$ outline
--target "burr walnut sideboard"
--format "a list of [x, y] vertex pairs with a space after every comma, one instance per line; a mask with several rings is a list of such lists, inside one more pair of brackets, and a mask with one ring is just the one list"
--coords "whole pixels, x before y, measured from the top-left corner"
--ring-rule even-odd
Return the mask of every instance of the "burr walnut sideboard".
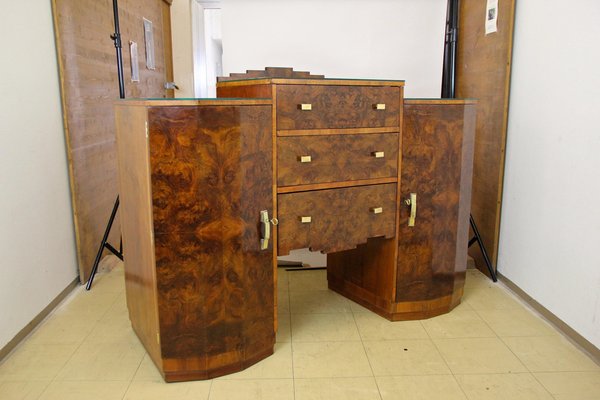
[[328, 287], [391, 320], [401, 320], [426, 318], [445, 313], [458, 305], [462, 296], [466, 266], [476, 101], [470, 100], [404, 100], [403, 95], [404, 81], [326, 79], [285, 68], [269, 68], [219, 79], [217, 94], [221, 97], [269, 98], [273, 100], [274, 192], [276, 199], [275, 214], [279, 221], [276, 252], [283, 256], [293, 249], [306, 248], [327, 253]]
[[327, 253], [328, 287], [391, 320], [426, 318], [447, 312], [460, 303], [465, 276], [475, 114], [475, 103], [467, 100], [404, 100], [404, 81], [335, 80], [286, 69], [269, 69], [222, 79], [217, 86], [218, 100], [120, 100], [116, 106], [117, 135], [127, 302], [133, 327], [166, 381], [206, 379], [243, 369], [273, 353], [276, 325], [276, 257], [294, 249], [307, 248]]

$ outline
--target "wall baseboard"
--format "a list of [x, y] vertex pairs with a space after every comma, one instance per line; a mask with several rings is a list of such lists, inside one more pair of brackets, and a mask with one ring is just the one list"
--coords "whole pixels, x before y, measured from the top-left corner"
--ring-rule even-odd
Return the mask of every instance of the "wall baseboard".
[[68, 284], [66, 288], [53, 299], [37, 316], [15, 335], [15, 337], [0, 349], [0, 362], [16, 348], [39, 324], [57, 307], [59, 303], [67, 297], [72, 291], [75, 288], [79, 285], [79, 277], [76, 277], [73, 281]]
[[574, 344], [587, 354], [596, 364], [600, 365], [600, 349], [583, 337], [567, 324], [530, 296], [512, 281], [500, 273], [498, 272], [498, 278], [515, 294], [546, 319], [551, 324], [560, 331]]

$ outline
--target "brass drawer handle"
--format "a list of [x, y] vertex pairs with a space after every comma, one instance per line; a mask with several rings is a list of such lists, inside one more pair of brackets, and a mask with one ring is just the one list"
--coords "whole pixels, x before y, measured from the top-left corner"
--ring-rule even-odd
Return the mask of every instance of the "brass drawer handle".
[[268, 212], [267, 210], [261, 210], [260, 213], [261, 232], [260, 247], [261, 250], [267, 250], [271, 234], [270, 227], [270, 222]]
[[298, 156], [298, 161], [302, 163], [311, 163], [312, 159], [313, 158], [309, 155], [306, 155], [302, 156]]
[[381, 214], [383, 212], [383, 208], [381, 207], [374, 207], [370, 208], [370, 211], [374, 214]]
[[408, 226], [411, 227], [415, 226], [416, 215], [417, 205], [417, 194], [415, 193], [410, 193], [410, 198], [405, 200], [405, 203], [411, 207], [410, 212], [410, 214], [408, 222]]
[[386, 104], [384, 103], [376, 103], [378, 104], [373, 104], [373, 109], [378, 110], [385, 110], [386, 108]]
[[304, 224], [305, 223], [311, 223], [312, 221], [312, 220], [311, 216], [301, 216], [297, 218], [299, 219], [299, 221]]
[[375, 158], [384, 158], [385, 156], [385, 155], [384, 151], [373, 151], [375, 152], [371, 152], [371, 156], [373, 156]]
[[301, 103], [303, 104], [298, 104], [298, 109], [302, 111], [311, 111], [312, 109], [312, 104], [310, 103]]

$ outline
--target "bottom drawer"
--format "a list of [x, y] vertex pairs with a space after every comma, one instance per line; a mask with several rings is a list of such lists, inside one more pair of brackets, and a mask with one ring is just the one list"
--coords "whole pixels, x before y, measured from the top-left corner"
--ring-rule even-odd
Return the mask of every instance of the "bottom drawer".
[[395, 236], [396, 204], [396, 183], [386, 184], [282, 194], [278, 195], [278, 251], [280, 255], [288, 254], [290, 250], [305, 248], [325, 253], [353, 249], [359, 244], [366, 242], [367, 238], [382, 236], [389, 238]]

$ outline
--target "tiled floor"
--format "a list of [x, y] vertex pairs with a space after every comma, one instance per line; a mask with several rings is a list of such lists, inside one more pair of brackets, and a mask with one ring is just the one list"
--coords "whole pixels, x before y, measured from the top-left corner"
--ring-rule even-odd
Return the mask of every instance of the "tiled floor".
[[585, 400], [600, 399], [600, 367], [573, 346], [551, 327], [524, 307], [499, 284], [493, 284], [477, 271], [469, 269], [463, 304], [449, 314], [423, 321], [389, 322], [327, 289], [325, 271], [279, 272], [280, 328], [274, 355], [242, 372], [209, 381], [165, 384], [130, 328], [124, 296], [123, 271], [120, 267], [109, 273], [99, 274], [90, 293], [78, 288], [0, 367], [0, 399], [68, 399], [187, 400], [319, 399], [386, 400], [398, 399], [447, 400], [528, 399]]

